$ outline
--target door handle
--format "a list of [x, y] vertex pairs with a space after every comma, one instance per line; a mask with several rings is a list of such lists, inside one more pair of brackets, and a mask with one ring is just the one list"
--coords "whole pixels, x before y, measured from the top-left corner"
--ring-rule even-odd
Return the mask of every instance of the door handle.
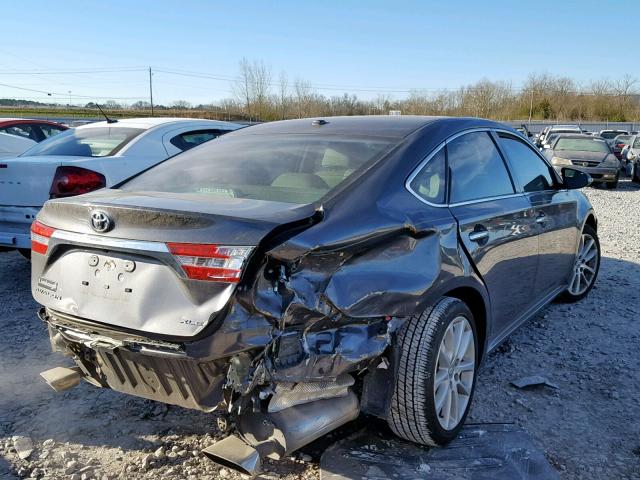
[[485, 229], [479, 229], [472, 231], [469, 235], [469, 239], [474, 242], [481, 242], [484, 240], [489, 238], [489, 231]]
[[539, 212], [536, 219], [536, 223], [542, 225], [543, 227], [547, 220], [546, 216], [547, 215], [542, 212]]

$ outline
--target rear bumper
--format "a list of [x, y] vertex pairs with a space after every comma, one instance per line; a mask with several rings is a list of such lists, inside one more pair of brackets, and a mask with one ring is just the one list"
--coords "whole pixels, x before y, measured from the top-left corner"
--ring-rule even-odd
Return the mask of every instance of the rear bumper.
[[127, 340], [118, 340], [106, 337], [91, 331], [70, 326], [49, 315], [43, 308], [38, 315], [48, 326], [52, 350], [72, 358], [80, 369], [85, 380], [96, 386], [110, 388], [116, 391], [152, 400], [207, 412], [212, 411], [223, 401], [223, 386], [228, 368], [228, 360], [205, 360], [189, 357], [180, 344], [131, 337]]
[[39, 210], [37, 207], [22, 207], [0, 206], [0, 247], [22, 248], [31, 249], [30, 234], [30, 228], [33, 221]]

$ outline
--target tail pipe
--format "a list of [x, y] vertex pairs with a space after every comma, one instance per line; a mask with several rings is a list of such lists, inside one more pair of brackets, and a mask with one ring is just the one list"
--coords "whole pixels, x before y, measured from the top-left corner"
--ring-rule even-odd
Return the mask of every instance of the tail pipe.
[[343, 397], [319, 400], [309, 403], [293, 406], [274, 413], [251, 412], [240, 415], [236, 422], [239, 434], [229, 436], [202, 451], [208, 458], [217, 463], [249, 475], [254, 475], [260, 472], [262, 459], [267, 458], [278, 460], [319, 438], [329, 432], [357, 418], [359, 414], [359, 403], [355, 393], [350, 392]]

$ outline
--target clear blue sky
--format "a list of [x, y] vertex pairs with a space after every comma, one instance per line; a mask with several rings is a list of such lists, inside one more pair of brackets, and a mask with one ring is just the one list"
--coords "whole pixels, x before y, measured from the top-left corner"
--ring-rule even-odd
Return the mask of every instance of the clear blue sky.
[[[30, 2], [3, 2], [0, 53], [0, 83], [53, 93], [53, 99], [66, 103], [70, 89], [73, 103], [86, 103], [84, 96], [101, 100], [122, 98], [129, 102], [148, 98], [148, 77], [144, 71], [125, 71], [114, 73], [61, 73], [54, 75], [16, 74], [21, 72], [82, 71], [103, 68], [130, 67], [168, 69], [202, 73], [224, 79], [186, 77], [159, 72], [154, 73], [155, 100], [160, 104], [182, 99], [195, 103], [215, 101], [232, 95], [229, 79], [237, 75], [239, 59], [262, 60], [271, 66], [275, 82], [281, 69], [292, 79], [300, 77], [317, 86], [336, 86], [337, 90], [316, 90], [327, 95], [348, 91], [364, 98], [376, 97], [375, 90], [391, 91], [394, 98], [404, 97], [402, 90], [454, 88], [485, 78], [508, 81], [518, 88], [532, 71], [570, 76], [580, 82], [603, 78], [614, 78], [625, 73], [622, 53], [627, 46], [632, 53], [637, 47], [637, 20], [640, 16], [639, 0], [613, 2], [548, 0], [526, 1], [351, 1], [242, 1], [224, 2], [185, 0], [176, 1], [68, 0], [55, 2], [34, 0]], [[46, 94], [0, 86], [0, 97], [46, 99]]]

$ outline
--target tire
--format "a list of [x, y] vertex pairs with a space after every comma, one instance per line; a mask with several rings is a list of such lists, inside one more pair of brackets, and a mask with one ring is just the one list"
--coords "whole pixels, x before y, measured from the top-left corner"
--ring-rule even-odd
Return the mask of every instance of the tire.
[[[403, 439], [428, 446], [444, 446], [456, 437], [463, 425], [471, 404], [475, 387], [480, 355], [475, 323], [472, 313], [464, 302], [455, 298], [445, 297], [420, 315], [409, 318], [398, 332], [394, 360], [396, 364], [396, 380], [387, 417], [387, 422], [394, 433]], [[444, 426], [445, 420], [441, 414], [447, 405], [447, 396], [442, 400], [440, 409], [436, 410], [436, 393], [442, 398], [442, 394], [455, 379], [451, 372], [456, 371], [456, 367], [438, 369], [445, 378], [436, 389], [436, 367], [443, 364], [439, 354], [444, 337], [450, 326], [464, 324], [463, 338], [470, 333], [473, 344], [473, 353], [467, 349], [463, 361], [458, 365], [467, 367], [472, 359], [474, 369], [458, 375], [459, 386], [455, 386], [455, 391], [461, 393], [464, 381], [468, 395], [460, 395], [459, 400], [464, 408], [458, 407], [457, 415], [451, 415], [451, 424]], [[467, 323], [461, 322], [462, 317]]]
[[31, 250], [29, 249], [19, 248], [18, 251], [27, 261], [31, 261]]
[[617, 189], [618, 187], [619, 182], [619, 178], [615, 178], [617, 179], [613, 182], [610, 182], [606, 183], [606, 188], [609, 189]]
[[[576, 253], [576, 259], [572, 270], [572, 274], [569, 283], [569, 287], [560, 296], [561, 299], [569, 303], [577, 302], [583, 298], [590, 292], [594, 285], [598, 275], [601, 257], [601, 251], [597, 232], [589, 225], [585, 225], [582, 232], [582, 238], [579, 244], [578, 250]], [[572, 289], [578, 269], [581, 263], [584, 264], [581, 259], [583, 255], [579, 252], [583, 248], [585, 235], [589, 236], [594, 240], [595, 252], [594, 262], [588, 264], [593, 271], [591, 276], [587, 275], [584, 277], [590, 281], [585, 289]]]

